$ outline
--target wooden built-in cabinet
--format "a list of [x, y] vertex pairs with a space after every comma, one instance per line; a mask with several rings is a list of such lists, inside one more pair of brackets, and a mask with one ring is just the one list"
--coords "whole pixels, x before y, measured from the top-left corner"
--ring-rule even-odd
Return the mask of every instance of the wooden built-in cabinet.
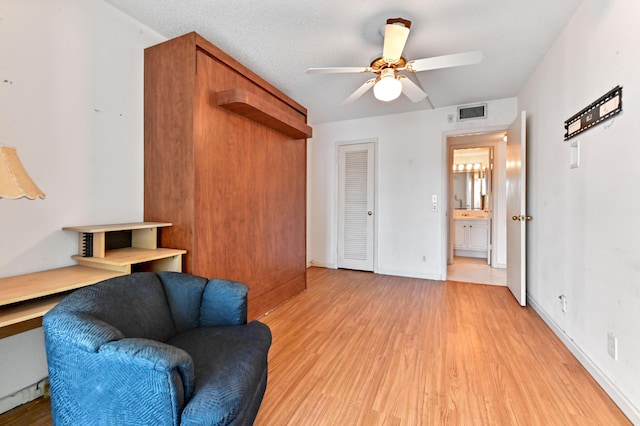
[[161, 234], [161, 245], [187, 249], [183, 271], [206, 277], [216, 277], [239, 281], [249, 285], [249, 318], [256, 318], [306, 288], [306, 138], [311, 136], [311, 128], [306, 124], [307, 110], [196, 33], [191, 33], [145, 49], [144, 97], [145, 119], [145, 174], [144, 218], [149, 221], [169, 221], [174, 225]]
[[41, 325], [43, 315], [60, 301], [70, 291], [108, 279], [128, 274], [137, 270], [159, 270], [182, 271], [182, 255], [187, 252], [182, 249], [159, 248], [157, 244], [158, 228], [171, 226], [171, 223], [154, 223], [144, 222], [109, 225], [66, 227], [62, 230], [78, 232], [79, 246], [79, 254], [71, 257], [78, 261], [77, 265], [4, 278], [0, 278], [0, 339], [36, 328]]

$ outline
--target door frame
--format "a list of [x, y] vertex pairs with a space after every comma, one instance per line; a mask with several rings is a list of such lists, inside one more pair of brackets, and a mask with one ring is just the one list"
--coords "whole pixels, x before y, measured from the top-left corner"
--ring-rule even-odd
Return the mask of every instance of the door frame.
[[378, 268], [377, 244], [378, 230], [378, 189], [379, 185], [378, 178], [378, 138], [368, 138], [364, 139], [341, 141], [336, 142], [334, 148], [335, 174], [335, 197], [334, 201], [335, 211], [334, 213], [335, 221], [334, 227], [335, 255], [336, 262], [334, 267], [338, 268], [338, 263], [339, 225], [340, 217], [339, 206], [340, 182], [339, 175], [340, 171], [339, 166], [340, 147], [344, 146], [364, 144], [372, 143], [374, 155], [373, 170], [373, 179], [374, 183], [373, 196], [373, 236], [372, 240], [373, 248], [373, 272], [377, 274]]
[[[454, 155], [454, 151], [468, 149], [485, 149], [489, 150], [490, 158], [490, 165], [494, 164], [499, 147], [497, 142], [479, 142], [456, 141], [451, 138], [448, 140], [449, 160], [448, 166], [449, 170], [448, 179], [449, 183], [448, 187], [449, 203], [447, 207], [449, 232], [449, 240], [447, 258], [447, 265], [453, 264], [454, 253], [455, 249], [455, 220], [452, 213], [455, 209], [455, 202], [451, 198], [454, 192], [453, 183], [454, 172], [452, 170]], [[491, 217], [489, 227], [491, 231], [488, 240], [488, 244], [492, 246], [487, 257], [490, 266], [494, 267], [493, 263], [493, 253], [494, 249], [493, 244], [497, 237], [497, 227], [494, 222], [494, 212], [497, 210], [499, 193], [494, 189], [497, 182], [494, 182], [494, 170], [497, 174], [498, 169], [492, 168], [490, 181], [492, 186], [490, 199], [491, 207]]]
[[[506, 132], [508, 125], [502, 125], [500, 126], [490, 126], [478, 128], [449, 131], [442, 132], [442, 146], [443, 146], [441, 158], [442, 169], [441, 188], [442, 206], [444, 206], [444, 214], [441, 215], [441, 275], [443, 280], [447, 280], [447, 267], [449, 263], [449, 258], [453, 259], [453, 228], [454, 224], [453, 219], [452, 202], [450, 192], [452, 185], [452, 174], [450, 173], [453, 162], [453, 149], [459, 149], [485, 146], [494, 148], [494, 159], [499, 146], [498, 142], [463, 142], [450, 144], [450, 138], [457, 136], [470, 135], [468, 136], [500, 132]], [[492, 218], [492, 226], [491, 237], [492, 241], [496, 241], [498, 230], [494, 223]], [[493, 192], [494, 214], [495, 217], [495, 207], [501, 194], [494, 190]], [[497, 185], [497, 179], [495, 173], [493, 179], [495, 185]], [[495, 251], [492, 255], [492, 264], [495, 257]], [[497, 164], [501, 169], [505, 164]], [[503, 199], [506, 194], [502, 195]]]

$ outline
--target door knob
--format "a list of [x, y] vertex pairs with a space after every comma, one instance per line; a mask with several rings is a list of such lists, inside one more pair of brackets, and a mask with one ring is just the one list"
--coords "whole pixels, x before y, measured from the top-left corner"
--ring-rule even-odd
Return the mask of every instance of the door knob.
[[516, 221], [520, 219], [520, 217], [516, 215], [514, 215], [513, 217], [512, 215], [512, 220]]
[[368, 211], [367, 215], [368, 214], [370, 216], [374, 213], [372, 211]]
[[512, 220], [517, 221], [528, 221], [532, 220], [532, 216], [526, 215], [514, 215], [513, 217], [512, 215]]

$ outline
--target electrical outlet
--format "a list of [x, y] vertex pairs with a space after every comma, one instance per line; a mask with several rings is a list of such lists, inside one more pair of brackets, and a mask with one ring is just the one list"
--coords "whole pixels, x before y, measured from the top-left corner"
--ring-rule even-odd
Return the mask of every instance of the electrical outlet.
[[608, 332], [608, 353], [613, 359], [617, 361], [618, 359], [618, 343], [617, 338], [612, 332]]
[[422, 263], [427, 263], [427, 258], [424, 254], [422, 257]]

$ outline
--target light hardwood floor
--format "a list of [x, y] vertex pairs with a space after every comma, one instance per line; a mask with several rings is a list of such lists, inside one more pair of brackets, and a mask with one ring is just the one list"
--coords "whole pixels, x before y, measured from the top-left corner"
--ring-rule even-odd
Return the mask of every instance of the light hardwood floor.
[[[269, 380], [266, 394], [255, 426], [370, 425], [622, 425], [631, 424], [615, 405], [531, 308], [520, 308], [505, 287], [405, 278], [353, 271], [312, 268], [308, 270], [308, 289], [260, 319], [271, 327], [274, 339], [269, 358]], [[1, 416], [0, 424], [51, 425], [47, 404], [32, 403]], [[21, 409], [28, 412], [26, 416], [15, 415]]]
[[308, 272], [308, 290], [262, 319], [272, 329], [274, 340], [269, 359], [270, 365], [267, 391], [256, 425], [575, 425], [613, 425], [630, 424], [627, 419], [533, 310], [519, 306], [505, 287], [395, 277], [352, 271], [311, 268]]

